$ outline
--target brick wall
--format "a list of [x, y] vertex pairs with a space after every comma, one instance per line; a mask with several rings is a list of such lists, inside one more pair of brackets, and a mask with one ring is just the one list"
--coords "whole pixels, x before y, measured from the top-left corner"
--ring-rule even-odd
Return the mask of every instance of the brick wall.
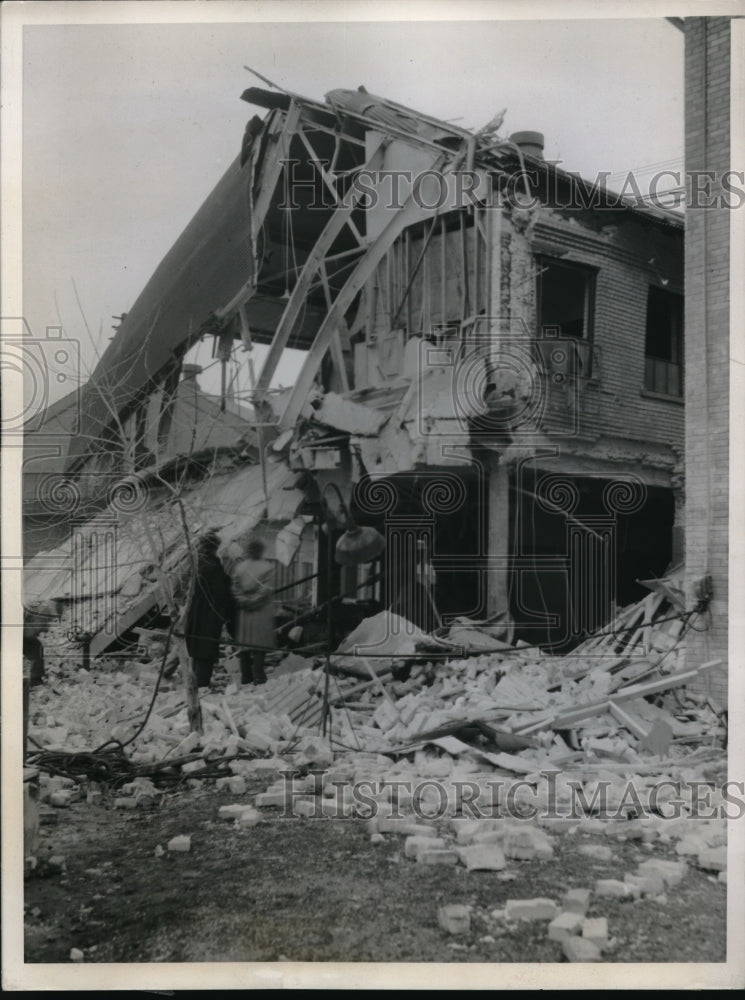
[[[584, 387], [579, 433], [584, 437], [619, 439], [640, 461], [648, 456], [650, 444], [661, 446], [657, 451], [682, 454], [684, 443], [684, 401], [654, 398], [644, 390], [645, 348], [648, 288], [653, 284], [678, 293], [683, 293], [683, 231], [678, 227], [640, 218], [618, 211], [600, 214], [569, 211], [564, 216], [550, 209], [542, 209], [534, 236], [540, 240], [541, 252], [550, 257], [554, 251], [561, 262], [575, 262], [596, 269], [593, 340], [597, 351], [593, 377]], [[531, 240], [527, 239], [520, 255], [531, 252]], [[534, 329], [535, 315], [525, 315], [529, 327]]]
[[[714, 590], [709, 631], [689, 634], [686, 660], [690, 667], [718, 657], [727, 662], [729, 409], [729, 211], [722, 207], [701, 207], [689, 201], [686, 213], [685, 318], [686, 367], [691, 376], [686, 381], [686, 562], [688, 585], [707, 571], [712, 574]], [[702, 170], [724, 171], [729, 168], [730, 19], [713, 17], [685, 19], [686, 172]], [[703, 687], [724, 701], [727, 693], [725, 671], [717, 671]], [[715, 196], [722, 191], [715, 180], [710, 191]]]

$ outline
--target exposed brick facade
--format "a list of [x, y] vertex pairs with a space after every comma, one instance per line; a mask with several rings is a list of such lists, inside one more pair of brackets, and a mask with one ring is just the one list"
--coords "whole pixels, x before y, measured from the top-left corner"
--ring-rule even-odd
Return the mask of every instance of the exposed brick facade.
[[[690, 198], [686, 213], [685, 316], [686, 367], [691, 376], [686, 381], [686, 562], [688, 587], [706, 572], [712, 575], [714, 593], [709, 631], [689, 634], [686, 660], [691, 667], [718, 657], [727, 662], [728, 623], [727, 614], [728, 591], [729, 363], [729, 210], [725, 207], [706, 207]], [[685, 19], [686, 173], [699, 170], [716, 171], [717, 177], [711, 184], [711, 198], [701, 198], [704, 203], [723, 194], [718, 180], [730, 164], [730, 19], [712, 17]], [[718, 670], [704, 686], [723, 701], [727, 698], [726, 672]]]

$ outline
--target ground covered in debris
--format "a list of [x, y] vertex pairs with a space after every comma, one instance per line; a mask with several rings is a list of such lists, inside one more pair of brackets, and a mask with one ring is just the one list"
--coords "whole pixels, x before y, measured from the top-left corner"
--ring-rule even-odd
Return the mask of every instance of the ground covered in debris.
[[[507, 919], [508, 900], [545, 898], [556, 902], [558, 914], [568, 889], [590, 889], [587, 918], [606, 917], [609, 936], [602, 959], [613, 962], [719, 962], [725, 959], [726, 888], [716, 875], [686, 863], [676, 849], [677, 840], [619, 839], [611, 824], [566, 824], [566, 833], [551, 829], [552, 857], [511, 860], [501, 871], [478, 871], [459, 866], [425, 864], [405, 856], [406, 834], [384, 833], [372, 841], [368, 821], [352, 818], [284, 818], [282, 808], [265, 808], [257, 825], [239, 828], [219, 816], [219, 806], [240, 801], [248, 806], [277, 774], [266, 773], [247, 780], [243, 796], [213, 786], [168, 793], [156, 808], [120, 812], [106, 796], [93, 805], [81, 800], [54, 812], [55, 822], [42, 822], [37, 868], [27, 876], [25, 890], [26, 962], [67, 962], [75, 948], [85, 962], [296, 961], [563, 962], [563, 942], [549, 939], [550, 919]], [[621, 880], [651, 858], [684, 865], [682, 880], [650, 895], [597, 896], [597, 880]], [[438, 921], [439, 909], [456, 904], [468, 906], [469, 928], [463, 933], [449, 933]], [[165, 850], [172, 837], [191, 836], [189, 852]], [[450, 837], [454, 818], [426, 824]]]
[[[139, 652], [81, 667], [75, 651], [58, 636], [44, 682], [30, 693], [25, 782], [25, 933], [27, 962], [479, 962], [725, 962], [726, 956], [727, 824], [743, 807], [727, 792], [726, 716], [709, 697], [685, 688], [700, 672], [685, 666], [671, 617], [645, 632], [642, 648], [619, 647], [613, 632], [561, 658], [510, 645], [484, 630], [461, 629], [461, 653], [432, 641], [384, 615], [366, 619], [335, 658], [330, 676], [320, 662], [277, 651], [264, 686], [238, 685], [234, 657], [221, 663], [210, 688], [199, 692], [203, 733], [192, 732], [182, 671], [156, 632]], [[622, 613], [628, 620], [648, 612], [648, 604]], [[377, 649], [374, 666], [360, 648]]]

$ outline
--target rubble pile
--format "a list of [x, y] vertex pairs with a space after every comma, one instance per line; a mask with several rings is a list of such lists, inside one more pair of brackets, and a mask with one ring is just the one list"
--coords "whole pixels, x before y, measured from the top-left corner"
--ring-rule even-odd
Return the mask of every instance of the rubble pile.
[[[426, 635], [405, 620], [386, 611], [363, 621], [330, 658], [327, 676], [325, 658], [310, 660], [294, 653], [279, 654], [265, 686], [240, 686], [236, 657], [226, 659], [227, 686], [201, 694], [203, 734], [190, 733], [185, 694], [174, 662], [159, 681], [165, 651], [162, 640], [152, 639], [132, 658], [97, 658], [88, 670], [78, 665], [74, 643], [63, 634], [49, 633], [46, 684], [33, 691], [28, 729], [30, 746], [49, 751], [93, 751], [112, 742], [125, 745], [131, 762], [139, 765], [201, 753], [204, 758], [232, 755], [252, 757], [294, 753], [299, 740], [316, 740], [322, 728], [333, 751], [409, 756], [427, 746], [440, 758], [476, 763], [479, 768], [525, 774], [551, 767], [567, 770], [607, 763], [660, 770], [663, 761], [679, 766], [695, 747], [720, 749], [726, 742], [725, 715], [711, 699], [684, 689], [711, 664], [687, 670], [680, 642], [681, 618], [669, 617], [636, 635], [637, 625], [665, 608], [654, 591], [644, 601], [620, 613], [617, 621], [633, 623], [625, 633], [610, 630], [583, 643], [571, 654], [554, 657], [526, 644], [508, 645], [491, 629], [459, 620], [447, 640]], [[464, 647], [482, 651], [463, 656]]]

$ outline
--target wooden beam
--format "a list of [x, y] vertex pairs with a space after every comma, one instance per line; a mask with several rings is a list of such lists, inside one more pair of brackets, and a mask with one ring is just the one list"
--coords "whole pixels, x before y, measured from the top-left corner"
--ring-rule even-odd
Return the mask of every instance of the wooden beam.
[[[292, 428], [298, 418], [307, 399], [318, 370], [331, 343], [333, 332], [358, 294], [397, 239], [406, 228], [441, 211], [444, 206], [426, 207], [421, 200], [411, 195], [402, 208], [398, 209], [354, 269], [339, 293], [317, 333], [313, 344], [309, 350], [279, 423], [280, 431]], [[447, 155], [442, 154], [434, 160], [430, 169], [435, 170], [444, 164]]]
[[[612, 696], [612, 702], [618, 703], [672, 689], [695, 680], [703, 672], [721, 664], [722, 660], [712, 660], [697, 668], [680, 673], [668, 675], [656, 680], [635, 684], [619, 690]], [[516, 730], [517, 734], [526, 735], [546, 728], [561, 729], [568, 728], [583, 720], [610, 710], [611, 699], [606, 698], [586, 705], [574, 710]]]
[[[325, 259], [342, 230], [349, 222], [364, 192], [361, 187], [354, 189], [341, 205], [334, 211], [308, 256], [302, 270], [295, 283], [277, 327], [257, 382], [257, 389], [260, 395], [267, 391], [306, 300], [312, 282], [322, 267]], [[370, 171], [378, 170], [382, 166], [384, 152], [382, 143], [375, 151], [363, 168]]]

